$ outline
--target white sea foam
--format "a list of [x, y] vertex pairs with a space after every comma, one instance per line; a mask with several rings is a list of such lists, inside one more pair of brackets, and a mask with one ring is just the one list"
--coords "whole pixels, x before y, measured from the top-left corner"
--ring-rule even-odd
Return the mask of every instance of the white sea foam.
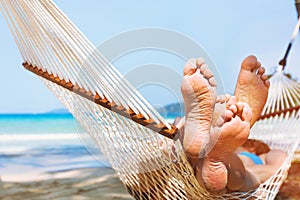
[[51, 140], [75, 140], [79, 139], [80, 136], [76, 133], [51, 133], [33, 134], [29, 134], [24, 133], [20, 134], [14, 134], [8, 133], [10, 134], [0, 134], [0, 144], [1, 142], [18, 141], [32, 141]]
[[22, 153], [30, 149], [35, 149], [54, 148], [60, 146], [67, 146], [82, 145], [82, 141], [80, 139], [80, 135], [77, 133], [51, 133], [33, 134], [27, 133], [17, 134], [8, 133], [10, 134], [2, 134], [4, 133], [0, 134], [0, 154], [3, 153], [7, 154], [18, 153]]

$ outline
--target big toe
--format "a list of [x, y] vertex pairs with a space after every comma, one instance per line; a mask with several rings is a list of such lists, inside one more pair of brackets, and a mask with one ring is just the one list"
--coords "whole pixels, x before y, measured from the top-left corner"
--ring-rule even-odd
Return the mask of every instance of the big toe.
[[196, 63], [196, 59], [195, 58], [191, 58], [193, 59], [188, 60], [184, 67], [184, 76], [189, 75], [190, 75], [194, 74], [197, 69]]
[[257, 58], [255, 56], [251, 55], [247, 57], [243, 60], [243, 61], [241, 65], [241, 67], [243, 70], [247, 70], [252, 72], [258, 68], [260, 66], [258, 65], [257, 64]]

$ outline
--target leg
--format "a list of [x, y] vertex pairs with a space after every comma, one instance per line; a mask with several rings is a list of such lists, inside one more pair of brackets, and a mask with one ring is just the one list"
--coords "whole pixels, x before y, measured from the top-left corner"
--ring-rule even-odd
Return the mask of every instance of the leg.
[[243, 60], [241, 65], [241, 69], [239, 74], [234, 95], [238, 98], [238, 101], [248, 103], [251, 108], [253, 116], [250, 124], [251, 128], [260, 116], [267, 99], [268, 95], [268, 91], [270, 83], [267, 79], [269, 78], [264, 74], [265, 70], [257, 60], [256, 56], [250, 56]]
[[[250, 130], [250, 122], [252, 115], [250, 107], [245, 103], [239, 102], [234, 105], [229, 106], [228, 110], [226, 112], [225, 116], [224, 123], [221, 127], [213, 129], [211, 133], [212, 137], [211, 141], [217, 140], [216, 144], [204, 159], [203, 162], [203, 166], [198, 166], [196, 174], [201, 172], [204, 184], [209, 191], [218, 193], [224, 191], [228, 183], [228, 171], [226, 166], [230, 161], [232, 155], [237, 148], [247, 140]], [[196, 177], [200, 177], [199, 175]]]
[[284, 152], [283, 151], [274, 149], [275, 150], [272, 150], [266, 154], [265, 155], [265, 164], [263, 165], [251, 165], [246, 167], [247, 169], [258, 177], [261, 182], [263, 182], [265, 181], [275, 173], [280, 167], [284, 161], [287, 157], [287, 154]]

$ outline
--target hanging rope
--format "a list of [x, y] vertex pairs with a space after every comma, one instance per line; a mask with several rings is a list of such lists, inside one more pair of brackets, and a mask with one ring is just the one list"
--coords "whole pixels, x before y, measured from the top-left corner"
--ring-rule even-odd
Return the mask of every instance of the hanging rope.
[[292, 35], [292, 37], [289, 43], [286, 51], [284, 57], [280, 60], [279, 65], [283, 66], [282, 67], [282, 70], [284, 70], [286, 66], [287, 62], [287, 59], [290, 51], [292, 47], [294, 41], [299, 31], [300, 25], [300, 15], [298, 19], [297, 25], [296, 25]]

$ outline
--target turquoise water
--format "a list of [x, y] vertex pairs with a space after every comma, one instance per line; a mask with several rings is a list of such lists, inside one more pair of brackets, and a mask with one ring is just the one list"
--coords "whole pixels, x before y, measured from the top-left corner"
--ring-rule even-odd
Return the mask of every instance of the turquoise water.
[[[71, 114], [0, 114], [0, 172], [3, 178], [3, 173], [15, 173], [10, 170], [16, 166], [19, 168], [33, 168], [34, 170], [47, 171], [45, 172], [54, 171], [66, 170], [85, 167], [109, 167], [109, 164], [93, 142], [85, 131], [80, 126], [76, 121]], [[177, 115], [172, 115], [166, 117], [171, 124], [176, 116]]]
[[2, 114], [0, 117], [0, 152], [7, 153], [14, 152], [22, 153], [26, 150], [38, 149], [53, 148], [65, 148], [69, 146], [75, 146], [82, 147], [81, 137], [85, 132], [75, 120], [71, 114]]
[[54, 133], [73, 133], [78, 131], [82, 131], [82, 130], [75, 120], [71, 114], [0, 114], [0, 133], [13, 133], [24, 134], [29, 133], [33, 134]]
[[[87, 134], [76, 121], [71, 114], [2, 114], [0, 117], [0, 172], [5, 173], [11, 173], [10, 169], [13, 166], [18, 166], [21, 168], [34, 168], [35, 170], [46, 171], [54, 171], [65, 170], [84, 167], [98, 167], [109, 166], [109, 165], [98, 150], [94, 146], [88, 147], [85, 144], [83, 138], [87, 139]], [[93, 155], [90, 154], [91, 150], [93, 151]], [[89, 144], [92, 142], [88, 140]]]

